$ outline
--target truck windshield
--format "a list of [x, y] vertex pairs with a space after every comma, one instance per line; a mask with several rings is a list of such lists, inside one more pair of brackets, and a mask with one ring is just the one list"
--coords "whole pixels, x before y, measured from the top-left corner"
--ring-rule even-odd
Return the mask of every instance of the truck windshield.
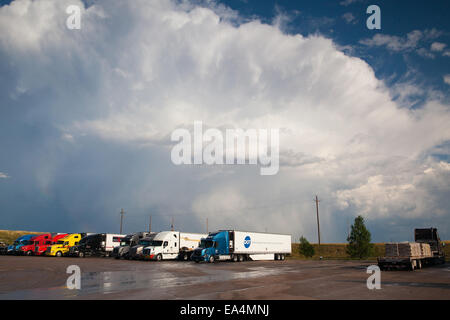
[[64, 241], [57, 241], [56, 244], [62, 245], [63, 243], [64, 245]]
[[208, 240], [202, 239], [200, 243], [200, 248], [206, 248], [213, 247], [214, 243], [212, 240]]
[[121, 241], [120, 246], [129, 246], [130, 244], [130, 240], [128, 239]]
[[150, 242], [149, 246], [162, 246], [163, 241], [154, 240]]
[[139, 240], [139, 245], [150, 246], [152, 241], [146, 240], [141, 240], [140, 242]]

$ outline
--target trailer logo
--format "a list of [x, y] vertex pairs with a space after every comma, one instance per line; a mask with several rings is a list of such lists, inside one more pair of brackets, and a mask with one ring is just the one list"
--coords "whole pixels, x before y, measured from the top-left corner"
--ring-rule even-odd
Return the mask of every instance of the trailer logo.
[[245, 248], [249, 248], [251, 244], [251, 240], [250, 236], [246, 236], [244, 240], [244, 244]]

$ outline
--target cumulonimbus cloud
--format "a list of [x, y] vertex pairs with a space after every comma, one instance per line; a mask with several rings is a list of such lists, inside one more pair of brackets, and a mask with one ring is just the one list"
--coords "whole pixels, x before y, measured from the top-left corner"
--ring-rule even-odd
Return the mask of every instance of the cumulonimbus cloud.
[[[139, 148], [162, 146], [169, 154], [168, 137], [174, 128], [191, 126], [198, 119], [210, 127], [269, 128], [280, 128], [281, 173], [267, 181], [267, 186], [247, 172], [245, 177], [254, 183], [242, 182], [242, 167], [222, 179], [220, 174], [202, 181], [210, 185], [207, 191], [202, 187], [193, 197], [190, 208], [201, 217], [210, 212], [228, 211], [226, 215], [216, 215], [217, 225], [238, 222], [240, 206], [255, 205], [268, 199], [278, 199], [281, 193], [302, 200], [292, 206], [249, 211], [241, 227], [261, 228], [267, 224], [278, 230], [297, 232], [295, 226], [309, 221], [312, 194], [319, 193], [328, 199], [324, 214], [331, 223], [334, 210], [349, 210], [350, 214], [362, 213], [370, 219], [383, 218], [387, 215], [406, 216], [443, 215], [428, 199], [430, 189], [438, 185], [444, 190], [439, 194], [448, 195], [449, 186], [441, 182], [442, 175], [429, 174], [427, 170], [448, 174], [446, 165], [430, 156], [435, 148], [450, 139], [450, 107], [440, 100], [428, 100], [418, 109], [403, 108], [393, 101], [385, 84], [376, 77], [371, 67], [361, 59], [343, 54], [332, 40], [319, 35], [305, 36], [284, 34], [278, 27], [255, 20], [236, 23], [236, 17], [223, 7], [194, 5], [188, 2], [156, 1], [98, 1], [88, 8], [77, 2], [82, 9], [81, 30], [70, 30], [65, 27], [65, 7], [78, 1], [40, 1], [18, 0], [0, 9], [0, 51], [12, 64], [17, 75], [11, 99], [19, 100], [47, 88], [59, 94], [40, 97], [39, 111], [48, 115], [49, 124], [60, 128], [62, 137], [70, 137], [70, 143], [75, 145], [80, 137], [97, 137], [106, 143], [122, 143]], [[416, 34], [411, 34], [406, 40], [373, 38], [365, 44], [387, 45], [397, 51], [417, 44]], [[388, 200], [391, 196], [417, 209], [411, 210], [402, 205], [390, 206]], [[290, 217], [295, 223], [286, 226], [280, 215]], [[169, 193], [171, 181], [167, 181], [166, 189]], [[303, 225], [302, 231], [307, 233], [309, 228]], [[229, 200], [217, 201], [222, 196]]]

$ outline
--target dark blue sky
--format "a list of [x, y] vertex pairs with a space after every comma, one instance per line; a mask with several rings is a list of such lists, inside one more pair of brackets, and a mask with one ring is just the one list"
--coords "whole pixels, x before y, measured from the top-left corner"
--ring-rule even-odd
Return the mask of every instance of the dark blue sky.
[[[220, 2], [237, 11], [242, 15], [251, 18], [258, 17], [263, 21], [269, 23], [280, 13], [284, 14], [289, 18], [284, 29], [287, 33], [307, 35], [319, 33], [332, 39], [338, 44], [344, 46], [353, 46], [352, 54], [362, 58], [370, 64], [376, 72], [377, 77], [395, 82], [405, 80], [405, 74], [412, 69], [416, 72], [414, 76], [422, 81], [425, 86], [448, 92], [448, 86], [442, 80], [443, 76], [450, 73], [450, 64], [448, 56], [437, 55], [432, 59], [423, 57], [415, 53], [394, 52], [381, 48], [368, 47], [360, 44], [360, 40], [373, 37], [377, 33], [393, 36], [404, 37], [414, 30], [429, 30], [436, 29], [443, 32], [438, 40], [448, 44], [450, 40], [450, 1], [410, 1], [406, 0], [390, 1], [379, 1], [357, 0], [345, 6], [342, 1], [291, 1], [225, 0]], [[372, 4], [376, 4], [381, 8], [382, 30], [369, 30], [366, 26], [366, 21], [369, 16], [366, 12], [367, 7]], [[350, 12], [355, 20], [349, 23], [342, 16]], [[427, 40], [423, 45], [431, 46], [432, 40]]]

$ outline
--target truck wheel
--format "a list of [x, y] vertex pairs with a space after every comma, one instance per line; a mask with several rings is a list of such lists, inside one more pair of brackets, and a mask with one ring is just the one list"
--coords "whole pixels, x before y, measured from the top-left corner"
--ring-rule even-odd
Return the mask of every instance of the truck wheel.
[[283, 254], [280, 255], [280, 260], [284, 261], [285, 259], [285, 255]]
[[422, 269], [422, 265], [421, 260], [417, 260], [417, 269]]
[[84, 256], [84, 252], [79, 252], [78, 255], [80, 258], [84, 258], [85, 254]]
[[184, 254], [182, 258], [183, 258], [184, 261], [188, 261], [189, 259], [189, 258], [188, 254]]
[[33, 252], [30, 250], [31, 251], [27, 251], [26, 255], [29, 256], [31, 256]]
[[156, 256], [156, 260], [159, 261], [163, 260], [162, 259], [162, 255], [160, 254], [159, 254]]
[[62, 252], [60, 251], [59, 250], [56, 254], [57, 257], [61, 257], [62, 256]]
[[415, 267], [415, 265], [414, 261], [411, 261], [410, 265], [410, 269], [409, 267], [410, 271], [414, 271]]
[[279, 255], [277, 254], [274, 255], [274, 260], [279, 260]]
[[233, 255], [232, 257], [232, 261], [235, 262], [239, 261], [238, 260], [238, 256], [237, 255]]
[[208, 261], [210, 262], [208, 263], [214, 263], [215, 261], [215, 260], [214, 256], [210, 256]]

